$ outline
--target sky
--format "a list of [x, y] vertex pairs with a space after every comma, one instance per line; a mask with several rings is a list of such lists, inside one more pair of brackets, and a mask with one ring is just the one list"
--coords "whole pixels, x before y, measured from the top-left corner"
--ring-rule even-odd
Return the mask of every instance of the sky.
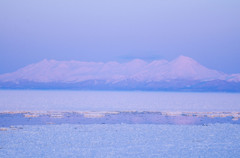
[[26, 0], [0, 0], [0, 73], [12, 72], [22, 67], [45, 59], [66, 60], [95, 61], [105, 62], [110, 61], [126, 62], [133, 59], [137, 58], [149, 61], [163, 59], [172, 60], [180, 55], [191, 57], [206, 67], [227, 73], [240, 73], [240, 0], [113, 0]]

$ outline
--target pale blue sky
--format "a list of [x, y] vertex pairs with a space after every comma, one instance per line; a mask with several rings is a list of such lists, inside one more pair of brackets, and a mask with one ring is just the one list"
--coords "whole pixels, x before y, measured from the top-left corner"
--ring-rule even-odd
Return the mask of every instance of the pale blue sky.
[[136, 58], [147, 60], [164, 59], [172, 60], [178, 56], [183, 55], [191, 57], [207, 67], [228, 73], [240, 73], [240, 0], [20, 0], [0, 0], [0, 73], [11, 72], [21, 67], [44, 59], [69, 60], [96, 61], [115, 61], [124, 62]]

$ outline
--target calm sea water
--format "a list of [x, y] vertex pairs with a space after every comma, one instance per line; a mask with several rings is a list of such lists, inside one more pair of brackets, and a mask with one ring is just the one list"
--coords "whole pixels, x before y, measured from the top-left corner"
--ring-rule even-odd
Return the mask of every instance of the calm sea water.
[[50, 91], [28, 90], [0, 90], [0, 111], [197, 111], [240, 111], [240, 93], [187, 93], [165, 92], [161, 92], [121, 91], [56, 91], [52, 90]]

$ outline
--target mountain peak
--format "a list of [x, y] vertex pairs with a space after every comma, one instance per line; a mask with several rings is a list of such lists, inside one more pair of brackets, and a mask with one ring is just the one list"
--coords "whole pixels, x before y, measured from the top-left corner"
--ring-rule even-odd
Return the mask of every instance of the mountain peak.
[[50, 59], [52, 60], [44, 59], [38, 63], [49, 63], [58, 62], [56, 60]]
[[203, 66], [201, 65], [196, 61], [193, 59], [189, 57], [183, 56], [182, 55], [180, 56], [171, 62], [171, 64], [175, 65], [177, 67], [185, 67], [185, 69], [189, 69], [189, 67]]
[[179, 57], [174, 60], [175, 61], [187, 63], [192, 62], [196, 63], [196, 61], [195, 60], [191, 58], [186, 56], [180, 55]]
[[146, 62], [144, 60], [140, 59], [132, 59], [134, 60], [130, 61], [130, 63], [141, 64], [146, 64]]

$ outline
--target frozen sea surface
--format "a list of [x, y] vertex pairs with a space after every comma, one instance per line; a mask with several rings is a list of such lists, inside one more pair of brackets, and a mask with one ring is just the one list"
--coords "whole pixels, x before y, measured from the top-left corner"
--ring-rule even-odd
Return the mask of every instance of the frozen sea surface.
[[134, 91], [128, 92], [124, 91], [118, 92], [120, 91], [52, 91], [24, 90], [0, 90], [0, 112], [7, 111], [191, 111], [195, 112], [218, 111], [240, 111], [240, 93], [186, 93], [164, 92], [148, 92]]
[[35, 157], [60, 157], [100, 157], [104, 158], [109, 157], [164, 157], [225, 157], [240, 157], [240, 125], [224, 124], [214, 124], [208, 126], [184, 125], [152, 125], [146, 124], [142, 125], [136, 124], [132, 125], [126, 124], [121, 124], [113, 125], [107, 124], [103, 125], [99, 124], [85, 125], [76, 125], [64, 124], [62, 125], [45, 125], [41, 126], [37, 125], [29, 126], [19, 126], [8, 128], [5, 130], [0, 131], [0, 157], [5, 158], [14, 157], [18, 158]]

